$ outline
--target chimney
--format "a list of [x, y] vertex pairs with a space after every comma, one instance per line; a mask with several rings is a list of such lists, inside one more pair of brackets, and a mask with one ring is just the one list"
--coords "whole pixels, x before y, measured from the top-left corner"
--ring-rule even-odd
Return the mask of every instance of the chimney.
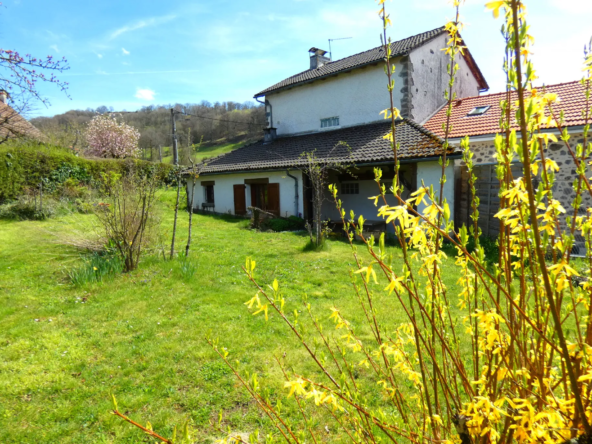
[[326, 57], [327, 51], [314, 47], [309, 50], [310, 56], [310, 69], [315, 69], [319, 68], [327, 63], [331, 61], [330, 57]]
[[0, 103], [5, 104], [7, 104], [8, 94], [5, 90], [0, 90]]
[[267, 127], [269, 128], [264, 128], [264, 144], [268, 144], [275, 140], [277, 136], [276, 128], [272, 127]]

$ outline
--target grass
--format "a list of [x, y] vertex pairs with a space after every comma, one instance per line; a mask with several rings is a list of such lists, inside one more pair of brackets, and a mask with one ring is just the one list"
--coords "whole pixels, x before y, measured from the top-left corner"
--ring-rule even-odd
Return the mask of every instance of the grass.
[[[277, 278], [285, 293], [288, 313], [298, 306], [305, 293], [320, 319], [326, 320], [331, 306], [338, 306], [357, 326], [363, 321], [348, 276], [353, 263], [348, 244], [338, 240], [329, 240], [330, 247], [320, 252], [303, 252], [308, 236], [292, 233], [264, 233], [248, 230], [246, 220], [194, 215], [194, 237], [190, 257], [168, 261], [156, 256], [145, 257], [137, 271], [101, 281], [73, 285], [67, 273], [88, 265], [72, 248], [57, 244], [52, 233], [67, 232], [73, 228], [91, 226], [93, 215], [76, 214], [45, 221], [0, 221], [0, 356], [0, 442], [46, 443], [136, 443], [144, 439], [139, 432], [110, 414], [112, 392], [118, 399], [119, 409], [144, 424], [148, 419], [161, 434], [170, 436], [174, 425], [190, 420], [198, 432], [197, 442], [211, 442], [222, 435], [213, 425], [222, 411], [222, 427], [245, 433], [266, 424], [266, 420], [203, 338], [209, 334], [230, 350], [230, 358], [260, 375], [260, 379], [278, 393], [282, 391], [280, 373], [272, 358], [285, 353], [287, 365], [295, 365], [303, 372], [314, 371], [304, 353], [275, 315], [266, 323], [262, 315], [252, 317], [243, 303], [256, 293], [240, 269], [248, 255], [257, 261], [256, 274], [263, 284]], [[167, 192], [161, 199], [163, 230], [172, 227], [172, 193]], [[403, 319], [392, 298], [379, 299], [390, 323]], [[184, 250], [187, 222], [186, 213], [181, 213], [177, 250]], [[452, 260], [447, 260], [444, 275], [452, 295], [456, 293]], [[393, 248], [395, 260], [400, 259], [400, 250]], [[378, 294], [385, 286], [372, 286]]]
[[[230, 143], [216, 144], [203, 146], [198, 149], [193, 153], [192, 158], [196, 161], [201, 161], [208, 158], [214, 157], [230, 152], [239, 148], [245, 144], [244, 140], [243, 142]], [[172, 154], [169, 154], [171, 149], [167, 147], [163, 147], [163, 156], [162, 163], [172, 163], [173, 161]]]

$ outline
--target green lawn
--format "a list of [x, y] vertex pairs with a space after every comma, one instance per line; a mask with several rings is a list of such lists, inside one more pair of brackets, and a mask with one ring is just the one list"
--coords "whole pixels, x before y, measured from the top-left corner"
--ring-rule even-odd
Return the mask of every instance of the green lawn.
[[[286, 361], [302, 372], [313, 371], [302, 350], [275, 315], [266, 323], [263, 316], [252, 317], [244, 303], [256, 293], [240, 269], [248, 255], [257, 261], [257, 276], [266, 284], [277, 278], [285, 292], [288, 313], [301, 306], [301, 297], [306, 293], [316, 314], [325, 322], [333, 305], [341, 308], [358, 327], [363, 320], [348, 275], [353, 263], [348, 244], [337, 240], [330, 241], [327, 252], [302, 252], [307, 237], [293, 233], [262, 233], [247, 229], [247, 221], [194, 215], [194, 244], [188, 265], [178, 259], [168, 262], [157, 256], [147, 256], [136, 271], [100, 284], [75, 287], [67, 280], [66, 273], [83, 262], [76, 250], [56, 243], [53, 233], [67, 233], [74, 229], [88, 229], [94, 218], [90, 215], [73, 215], [42, 222], [0, 222], [0, 443], [128, 443], [145, 442], [142, 434], [111, 415], [110, 393], [116, 394], [120, 409], [144, 424], [148, 419], [159, 432], [170, 437], [172, 426], [189, 418], [198, 432], [197, 442], [210, 442], [222, 435], [214, 426], [222, 410], [222, 427], [245, 433], [267, 424], [260, 412], [204, 339], [207, 334], [220, 339], [220, 344], [229, 347], [231, 361], [238, 360], [248, 369], [256, 370], [264, 382], [280, 393], [282, 380], [272, 357], [286, 354]], [[384, 296], [379, 299], [385, 322], [394, 323], [403, 318], [393, 299]], [[170, 192], [162, 202], [163, 228], [170, 232], [172, 217]], [[184, 248], [187, 224], [187, 213], [181, 213], [179, 249]], [[456, 274], [445, 272], [451, 295], [455, 295]], [[371, 286], [380, 295], [385, 284]], [[392, 248], [396, 259], [401, 257], [398, 249]], [[453, 268], [451, 258], [443, 266]]]
[[[238, 142], [236, 143], [227, 143], [216, 145], [207, 146], [203, 146], [195, 150], [192, 158], [197, 161], [200, 161], [204, 159], [213, 157], [230, 152], [239, 148], [245, 144], [245, 142]], [[170, 154], [170, 148], [164, 146], [163, 151], [163, 163], [173, 163], [172, 154]]]

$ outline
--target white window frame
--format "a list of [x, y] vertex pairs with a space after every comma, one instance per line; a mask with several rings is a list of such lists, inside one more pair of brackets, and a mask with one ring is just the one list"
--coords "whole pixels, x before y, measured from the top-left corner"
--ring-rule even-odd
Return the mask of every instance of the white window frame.
[[477, 116], [485, 114], [491, 107], [491, 105], [487, 106], [479, 106], [472, 109], [467, 115], [467, 117], [473, 116]]
[[339, 116], [332, 116], [334, 117], [322, 118], [320, 120], [320, 128], [322, 129], [338, 127], [340, 126]]

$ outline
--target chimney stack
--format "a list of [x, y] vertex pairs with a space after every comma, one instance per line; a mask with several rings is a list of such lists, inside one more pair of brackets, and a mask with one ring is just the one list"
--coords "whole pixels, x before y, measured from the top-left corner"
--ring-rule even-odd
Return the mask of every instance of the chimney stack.
[[328, 57], [326, 57], [327, 51], [314, 47], [309, 50], [310, 56], [310, 69], [315, 69], [319, 68], [332, 60]]
[[7, 104], [8, 94], [5, 90], [0, 90], [0, 103], [5, 104]]
[[267, 127], [269, 128], [264, 128], [264, 144], [268, 144], [275, 140], [277, 136], [277, 129], [273, 127]]

